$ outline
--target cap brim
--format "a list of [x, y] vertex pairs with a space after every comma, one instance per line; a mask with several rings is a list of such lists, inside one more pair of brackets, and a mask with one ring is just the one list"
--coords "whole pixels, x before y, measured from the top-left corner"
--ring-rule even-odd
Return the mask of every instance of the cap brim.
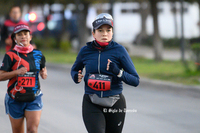
[[112, 20], [104, 18], [100, 19], [98, 19], [93, 22], [92, 24], [94, 29], [98, 29], [100, 26], [104, 25], [108, 25], [112, 27], [113, 27], [113, 23]]
[[103, 25], [108, 25], [112, 27], [114, 27], [109, 23], [104, 23], [102, 24], [97, 25], [99, 26], [94, 27], [95, 30], [102, 26]]
[[21, 28], [23, 29], [20, 29], [14, 32], [15, 34], [21, 31], [29, 31], [30, 33], [30, 30], [25, 28]]

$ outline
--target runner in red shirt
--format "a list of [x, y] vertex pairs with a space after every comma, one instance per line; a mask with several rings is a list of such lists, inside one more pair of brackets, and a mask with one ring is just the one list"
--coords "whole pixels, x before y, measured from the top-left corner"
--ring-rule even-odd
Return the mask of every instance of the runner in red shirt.
[[12, 46], [12, 44], [11, 35], [13, 31], [15, 26], [20, 24], [24, 24], [28, 26], [28, 24], [27, 23], [22, 21], [21, 18], [21, 8], [18, 6], [14, 6], [12, 7], [11, 8], [9, 14], [9, 16], [10, 18], [6, 20], [5, 21], [2, 27], [1, 28], [1, 41], [4, 45], [5, 43], [6, 51], [6, 52], [10, 50]]
[[43, 94], [40, 88], [41, 88], [39, 80], [39, 74], [42, 79], [47, 79], [47, 73], [46, 64], [45, 58], [41, 51], [34, 49], [30, 42], [32, 38], [29, 27], [25, 25], [17, 25], [14, 29], [12, 36], [13, 49], [8, 51], [5, 55], [2, 63], [0, 67], [0, 81], [9, 80], [7, 87], [7, 92], [5, 98], [5, 108], [6, 112], [9, 116], [12, 127], [13, 133], [24, 133], [24, 119], [26, 118], [27, 133], [36, 133], [38, 129], [39, 124], [43, 105], [42, 100], [42, 96]]

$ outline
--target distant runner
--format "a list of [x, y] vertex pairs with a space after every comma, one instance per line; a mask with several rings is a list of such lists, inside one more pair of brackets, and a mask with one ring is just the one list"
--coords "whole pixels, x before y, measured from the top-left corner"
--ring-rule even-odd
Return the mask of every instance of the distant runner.
[[22, 21], [21, 18], [21, 8], [18, 6], [15, 6], [11, 7], [9, 14], [9, 19], [5, 20], [5, 21], [2, 27], [1, 28], [1, 41], [4, 46], [5, 44], [6, 52], [10, 50], [12, 46], [12, 44], [11, 35], [13, 31], [15, 26], [20, 24], [24, 24], [28, 26], [28, 23]]

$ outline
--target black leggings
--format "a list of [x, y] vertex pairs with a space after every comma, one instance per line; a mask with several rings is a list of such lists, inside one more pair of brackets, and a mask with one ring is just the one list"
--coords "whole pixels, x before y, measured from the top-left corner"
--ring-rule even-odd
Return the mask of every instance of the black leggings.
[[94, 104], [91, 101], [88, 94], [85, 94], [83, 98], [82, 113], [84, 122], [88, 133], [121, 133], [122, 131], [123, 126], [125, 117], [126, 102], [124, 97], [123, 94], [120, 94], [120, 99], [115, 103], [113, 107], [105, 107]]

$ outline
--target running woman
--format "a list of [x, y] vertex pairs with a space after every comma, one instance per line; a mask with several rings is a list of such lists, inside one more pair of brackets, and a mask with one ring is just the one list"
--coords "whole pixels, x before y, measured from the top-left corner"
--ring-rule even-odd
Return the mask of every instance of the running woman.
[[[117, 43], [112, 40], [113, 32], [113, 19], [111, 15], [106, 13], [102, 13], [97, 16], [93, 23], [93, 30], [92, 34], [95, 40], [87, 43], [87, 45], [82, 48], [79, 53], [74, 64], [71, 69], [71, 76], [75, 83], [80, 83], [83, 77], [85, 82], [85, 93], [83, 97], [82, 110], [83, 120], [87, 130], [90, 133], [121, 133], [124, 123], [125, 117], [126, 103], [123, 93], [122, 95], [123, 86], [122, 81], [126, 83], [135, 87], [139, 85], [139, 77], [137, 73], [130, 57], [128, 53], [125, 48], [121, 45]], [[84, 66], [86, 71], [85, 75], [84, 77], [82, 73]]]
[[14, 48], [6, 53], [3, 60], [2, 64], [0, 68], [0, 81], [9, 80], [7, 92], [5, 98], [5, 104], [6, 112], [9, 116], [12, 128], [13, 133], [24, 133], [24, 118], [26, 118], [27, 133], [37, 133], [38, 127], [40, 120], [43, 104], [41, 98], [43, 94], [40, 89], [39, 74], [43, 79], [47, 79], [47, 70], [45, 66], [45, 58], [41, 51], [33, 49], [33, 46], [29, 44], [32, 38], [30, 34], [30, 30], [28, 26], [23, 24], [15, 26], [12, 36], [12, 40]]

